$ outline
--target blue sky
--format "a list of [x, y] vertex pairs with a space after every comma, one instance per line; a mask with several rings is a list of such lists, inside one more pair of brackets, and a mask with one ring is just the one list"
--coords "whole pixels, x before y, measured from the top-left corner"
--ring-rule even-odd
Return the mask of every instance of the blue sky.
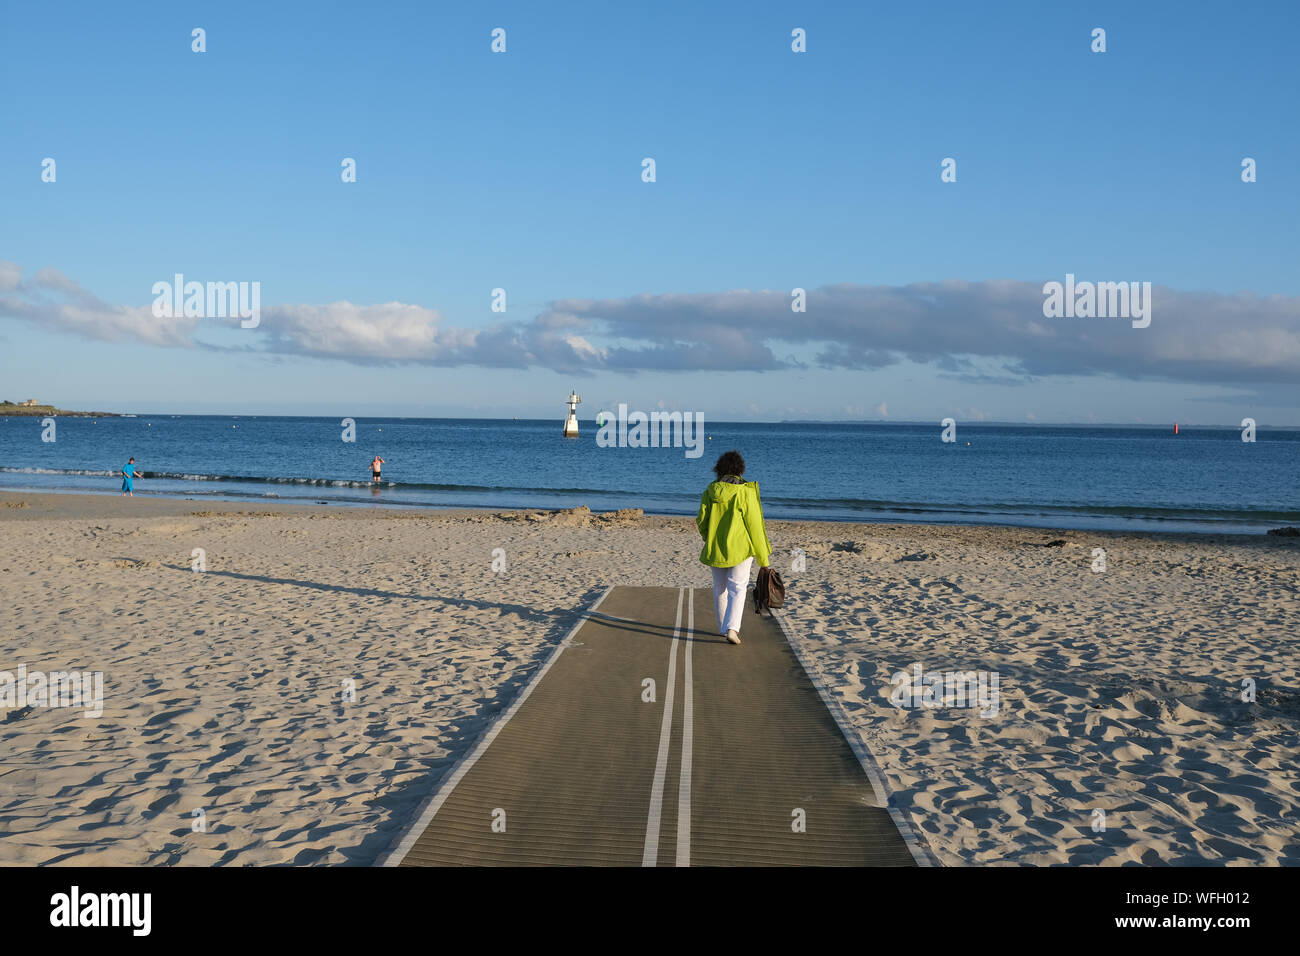
[[[584, 417], [617, 403], [702, 410], [712, 418], [852, 418], [1235, 423], [1248, 414], [1270, 424], [1300, 425], [1299, 367], [1300, 68], [1294, 45], [1300, 7], [1278, 4], [612, 4], [343, 4], [185, 3], [5, 5], [0, 72], [7, 93], [0, 133], [0, 258], [21, 270], [22, 284], [0, 292], [0, 396], [114, 410], [551, 416], [573, 385], [585, 395]], [[1005, 279], [1037, 287], [1071, 273], [1096, 281], [1147, 281], [1159, 289], [1150, 330], [1102, 319], [1037, 352], [968, 357], [953, 329], [1001, 321], [982, 284]], [[157, 345], [149, 330], [97, 332], [30, 287], [40, 269], [56, 270], [104, 310], [148, 308], [156, 280], [260, 281], [266, 318], [257, 331], [200, 324], [183, 344]], [[892, 313], [854, 298], [834, 317], [838, 347], [875, 348], [881, 323], [909, 322], [889, 357], [855, 365], [818, 361], [829, 315], [815, 289], [886, 287], [926, 299], [912, 287], [956, 280], [972, 285], [942, 313]], [[417, 306], [410, 316], [339, 317], [338, 303]], [[806, 315], [765, 307], [798, 286], [811, 291]], [[494, 327], [517, 351], [469, 340]], [[577, 353], [545, 331], [558, 325], [582, 339]], [[340, 182], [341, 158], [356, 158], [357, 183]], [[957, 183], [939, 181], [942, 158], [957, 159]], [[456, 331], [412, 338], [406, 322]], [[792, 28], [807, 30], [807, 53], [790, 51]], [[1241, 182], [1240, 161], [1257, 160], [1258, 182]], [[191, 52], [192, 28], [207, 30], [207, 53]], [[1090, 51], [1092, 28], [1106, 28], [1107, 52]], [[42, 158], [57, 160], [57, 182], [40, 181]], [[506, 53], [490, 52], [492, 28], [506, 29]], [[641, 182], [641, 158], [655, 158], [657, 182]], [[507, 313], [489, 310], [495, 287], [507, 290]], [[709, 357], [675, 372], [676, 354]], [[366, 321], [384, 342], [367, 355]], [[1214, 338], [1228, 321], [1248, 335]], [[1142, 361], [1107, 363], [1130, 350]]]

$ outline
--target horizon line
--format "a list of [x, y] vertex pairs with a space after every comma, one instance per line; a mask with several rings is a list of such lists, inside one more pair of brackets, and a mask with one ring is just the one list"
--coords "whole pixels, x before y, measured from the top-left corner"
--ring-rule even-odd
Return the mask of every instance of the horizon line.
[[[1241, 430], [1242, 424], [1187, 422], [1152, 423], [1148, 422], [1020, 421], [993, 419], [965, 419], [949, 416], [964, 426], [1116, 428], [1172, 429], [1176, 424], [1178, 428]], [[943, 424], [929, 419], [851, 419], [791, 418], [774, 419], [754, 418], [750, 419], [711, 419], [714, 423], [747, 425], [754, 424], [874, 425], [920, 426], [930, 427]], [[332, 419], [340, 416], [327, 414], [236, 413], [222, 412], [100, 412], [95, 413], [75, 412], [74, 417], [170, 417], [275, 418]], [[554, 421], [562, 422], [564, 418], [466, 415], [368, 415], [346, 414], [343, 418], [378, 420], [528, 422], [548, 423]], [[1256, 422], [1255, 428], [1285, 431], [1300, 431], [1300, 425], [1277, 425]], [[8, 415], [0, 411], [0, 418], [33, 418], [33, 415]], [[652, 412], [689, 414], [681, 410], [651, 409]], [[587, 420], [595, 427], [600, 427], [593, 416]]]

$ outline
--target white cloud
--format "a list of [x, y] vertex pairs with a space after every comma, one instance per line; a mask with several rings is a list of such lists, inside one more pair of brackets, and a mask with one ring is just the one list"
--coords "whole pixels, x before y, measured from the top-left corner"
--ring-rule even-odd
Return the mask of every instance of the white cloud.
[[6, 292], [15, 290], [18, 286], [21, 278], [21, 270], [17, 264], [9, 261], [0, 260], [0, 292]]
[[[808, 363], [827, 368], [874, 369], [909, 361], [933, 364], [943, 375], [969, 383], [1014, 384], [1045, 376], [1105, 374], [1126, 378], [1211, 383], [1288, 384], [1300, 380], [1300, 297], [1185, 292], [1155, 287], [1151, 327], [1134, 330], [1126, 319], [1044, 319], [1041, 283], [1000, 280], [973, 282], [952, 280], [903, 286], [832, 285], [808, 291], [806, 312], [792, 322], [787, 291], [747, 290], [697, 294], [639, 294], [619, 299], [559, 299], [531, 320], [478, 328], [453, 327], [435, 308], [396, 302], [360, 306], [351, 302], [263, 306], [260, 327], [248, 333], [247, 347], [275, 354], [311, 356], [361, 364], [396, 363], [507, 368], [543, 367], [563, 372], [664, 370], [681, 371], [770, 370]], [[43, 269], [25, 281], [15, 263], [0, 261], [0, 315], [88, 338], [177, 347], [195, 346], [197, 326], [220, 320], [154, 319], [149, 307], [106, 304], [55, 269]], [[875, 409], [882, 419], [889, 413], [884, 401]], [[805, 359], [789, 358], [792, 349], [804, 351]]]
[[0, 261], [0, 316], [25, 320], [42, 328], [74, 334], [89, 339], [111, 342], [133, 342], [162, 346], [187, 346], [191, 344], [194, 327], [199, 320], [180, 318], [154, 318], [151, 305], [130, 307], [105, 303], [57, 270], [50, 268], [41, 269], [30, 279], [24, 281], [15, 263]]

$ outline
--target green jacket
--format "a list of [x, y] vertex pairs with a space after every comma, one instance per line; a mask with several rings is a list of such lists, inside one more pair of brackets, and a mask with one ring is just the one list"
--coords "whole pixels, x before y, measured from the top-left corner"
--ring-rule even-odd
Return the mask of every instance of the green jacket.
[[713, 567], [734, 567], [753, 555], [762, 567], [768, 566], [771, 552], [765, 531], [757, 482], [734, 483], [716, 481], [709, 484], [702, 495], [696, 523], [704, 542], [700, 562]]

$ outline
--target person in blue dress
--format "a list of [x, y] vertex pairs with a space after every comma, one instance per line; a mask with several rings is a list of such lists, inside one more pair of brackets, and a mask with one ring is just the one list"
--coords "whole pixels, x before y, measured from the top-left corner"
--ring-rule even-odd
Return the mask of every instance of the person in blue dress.
[[126, 465], [123, 466], [122, 472], [123, 476], [122, 493], [133, 497], [133, 480], [139, 476], [134, 464], [135, 460], [132, 456]]

